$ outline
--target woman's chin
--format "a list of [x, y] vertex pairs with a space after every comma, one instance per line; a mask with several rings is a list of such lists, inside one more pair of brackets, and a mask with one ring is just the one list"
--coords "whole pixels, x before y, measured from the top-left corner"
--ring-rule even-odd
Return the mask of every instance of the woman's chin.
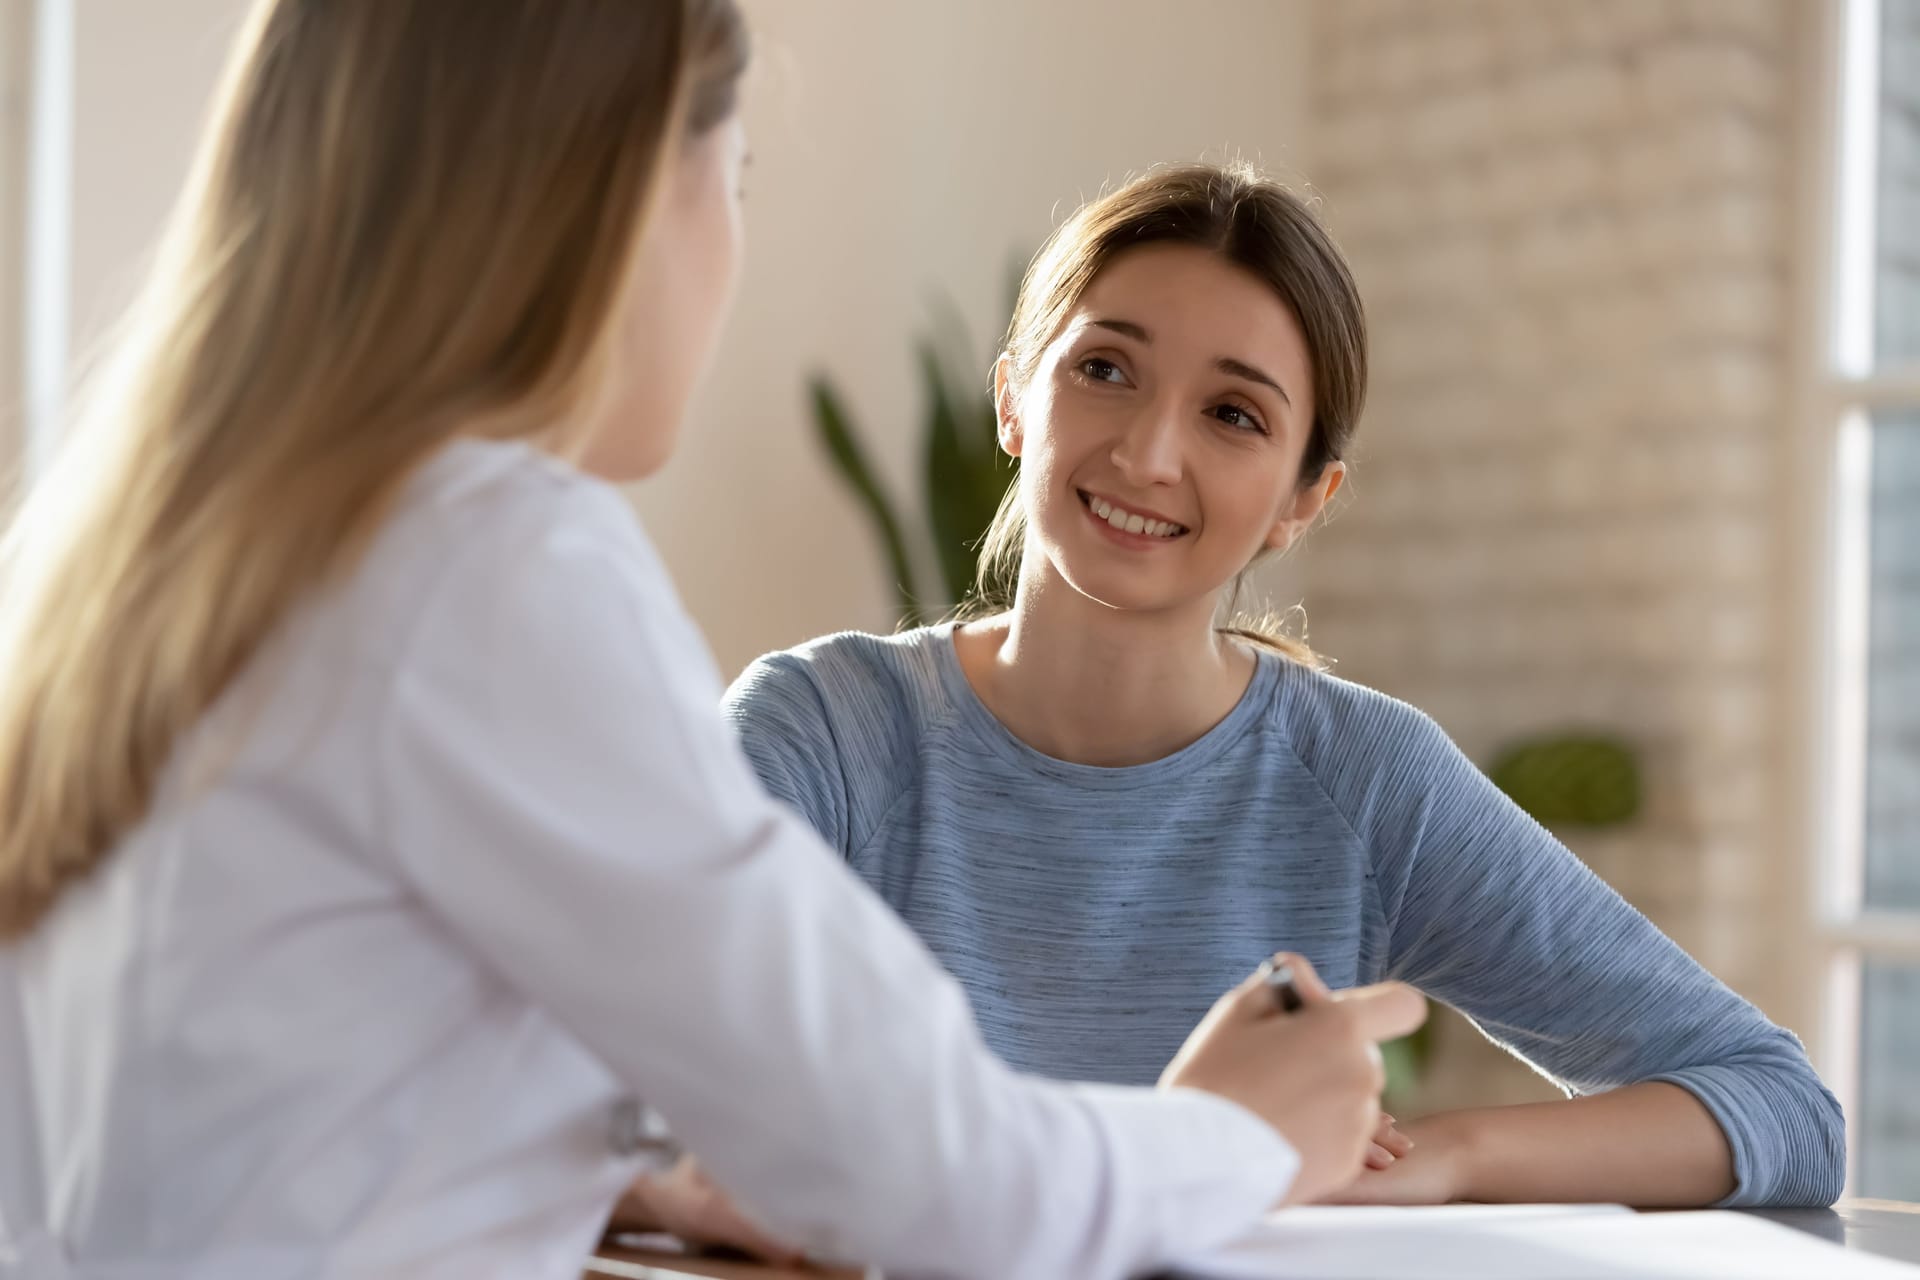
[[1186, 610], [1211, 613], [1214, 592], [1197, 592], [1154, 579], [1159, 575], [1118, 572], [1111, 566], [1055, 566], [1061, 570], [1060, 576], [1081, 596], [1117, 612], [1145, 614], [1161, 614]]

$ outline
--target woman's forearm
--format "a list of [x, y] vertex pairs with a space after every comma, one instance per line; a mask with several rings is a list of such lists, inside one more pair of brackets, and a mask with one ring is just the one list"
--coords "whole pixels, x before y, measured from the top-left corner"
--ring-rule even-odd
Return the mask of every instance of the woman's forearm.
[[1649, 1082], [1576, 1099], [1438, 1114], [1406, 1129], [1419, 1146], [1431, 1142], [1459, 1161], [1455, 1193], [1457, 1199], [1487, 1202], [1616, 1202], [1642, 1207], [1704, 1206], [1731, 1194], [1735, 1183], [1731, 1149], [1721, 1128], [1701, 1102], [1683, 1088], [1662, 1082]]

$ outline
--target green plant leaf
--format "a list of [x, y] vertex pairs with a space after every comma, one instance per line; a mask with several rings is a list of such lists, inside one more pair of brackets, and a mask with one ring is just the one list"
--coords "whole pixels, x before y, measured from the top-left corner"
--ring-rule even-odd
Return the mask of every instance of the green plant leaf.
[[1548, 826], [1600, 827], [1626, 822], [1638, 813], [1641, 791], [1638, 764], [1632, 749], [1617, 740], [1594, 734], [1563, 734], [1525, 741], [1509, 748], [1488, 772], [1495, 784], [1538, 822]]
[[815, 374], [808, 386], [817, 432], [843, 481], [861, 500], [885, 550], [903, 619], [911, 625], [920, 621], [921, 612], [920, 599], [905, 541], [893, 507], [870, 466], [842, 403], [828, 377]]
[[929, 522], [949, 600], [958, 604], [972, 589], [981, 544], [1014, 474], [998, 447], [996, 414], [986, 388], [956, 397], [935, 349], [923, 342], [918, 352], [928, 403], [928, 423], [926, 439], [926, 491]]
[[1446, 1014], [1442, 1007], [1430, 1009], [1427, 1021], [1408, 1035], [1380, 1045], [1386, 1077], [1384, 1090], [1386, 1103], [1393, 1108], [1409, 1106], [1433, 1056], [1435, 1029], [1438, 1021]]
[[[948, 297], [934, 299], [932, 334], [916, 343], [915, 354], [926, 400], [922, 463], [926, 527], [947, 602], [958, 603], [971, 593], [980, 546], [1018, 467], [999, 450], [996, 415], [984, 369], [976, 366], [964, 316]], [[925, 617], [933, 601], [915, 592], [902, 528], [860, 454], [857, 439], [823, 375], [813, 380], [813, 395], [820, 434], [843, 477], [864, 502], [884, 543], [908, 619]], [[1025, 261], [1010, 260], [1008, 311], [1011, 315]]]
[[974, 471], [961, 435], [958, 414], [948, 392], [939, 356], [931, 344], [923, 341], [916, 346], [927, 403], [927, 422], [924, 459], [928, 517], [936, 554], [949, 601], [962, 600], [973, 578], [974, 544], [981, 531], [972, 524], [970, 487]]

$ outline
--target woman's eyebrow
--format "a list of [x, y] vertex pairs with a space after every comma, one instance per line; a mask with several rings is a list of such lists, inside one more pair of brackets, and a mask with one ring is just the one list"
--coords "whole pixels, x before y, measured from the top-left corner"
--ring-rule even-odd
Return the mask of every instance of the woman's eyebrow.
[[1270, 387], [1277, 392], [1290, 409], [1293, 403], [1289, 394], [1276, 380], [1259, 369], [1239, 360], [1229, 357], [1222, 357], [1217, 362], [1217, 367], [1224, 373]]

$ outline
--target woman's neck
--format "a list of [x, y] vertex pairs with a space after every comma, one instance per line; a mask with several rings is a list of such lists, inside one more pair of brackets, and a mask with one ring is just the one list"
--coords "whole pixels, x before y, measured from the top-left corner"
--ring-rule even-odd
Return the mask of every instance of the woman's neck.
[[1211, 600], [1187, 608], [1154, 612], [1117, 610], [1088, 598], [1050, 572], [1024, 574], [1011, 612], [955, 630], [955, 648], [970, 684], [989, 710], [1018, 738], [1051, 757], [1088, 765], [1122, 768], [1163, 758], [1196, 741], [1230, 713], [1251, 681], [1256, 661], [1250, 649], [1214, 632]]

